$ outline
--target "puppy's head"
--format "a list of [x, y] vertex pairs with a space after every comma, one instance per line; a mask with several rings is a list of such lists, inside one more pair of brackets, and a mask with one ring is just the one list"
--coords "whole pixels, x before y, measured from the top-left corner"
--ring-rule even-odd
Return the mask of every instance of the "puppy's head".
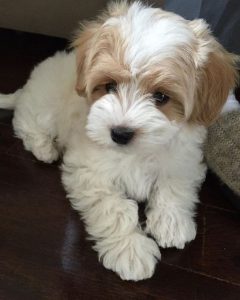
[[234, 87], [236, 79], [235, 63], [236, 58], [225, 50], [212, 36], [206, 23], [202, 20], [187, 21], [179, 16], [159, 9], [146, 7], [138, 2], [129, 5], [125, 2], [115, 4], [111, 4], [106, 12], [96, 21], [85, 24], [73, 43], [77, 53], [78, 75], [76, 88], [78, 93], [86, 97], [90, 106], [86, 130], [89, 137], [94, 141], [102, 145], [116, 147], [123, 145], [129, 148], [152, 148], [156, 145], [168, 143], [180, 129], [184, 125], [197, 124], [207, 126], [215, 120], [227, 98], [230, 89]]

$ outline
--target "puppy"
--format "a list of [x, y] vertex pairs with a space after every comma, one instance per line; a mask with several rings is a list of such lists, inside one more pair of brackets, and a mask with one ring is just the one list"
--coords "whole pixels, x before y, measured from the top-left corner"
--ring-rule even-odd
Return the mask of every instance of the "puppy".
[[[1, 107], [14, 109], [13, 125], [17, 136], [23, 140], [25, 148], [33, 153], [37, 159], [50, 163], [58, 158], [59, 154], [63, 153], [62, 180], [72, 205], [80, 214], [86, 226], [86, 230], [95, 244], [94, 248], [105, 267], [116, 272], [122, 279], [138, 281], [152, 276], [157, 262], [160, 258], [159, 247], [174, 247], [182, 249], [186, 243], [194, 239], [196, 234], [196, 225], [194, 221], [194, 209], [198, 199], [197, 192], [205, 176], [206, 167], [203, 162], [202, 147], [206, 133], [206, 127], [216, 119], [236, 81], [235, 57], [224, 50], [211, 34], [206, 23], [202, 20], [188, 21], [177, 15], [158, 9], [145, 6], [138, 2], [130, 4], [123, 2], [116, 4], [110, 4], [106, 12], [95, 21], [86, 23], [77, 34], [73, 42], [73, 51], [69, 53], [61, 52], [43, 62], [34, 69], [26, 85], [15, 93], [7, 96], [1, 95]], [[142, 229], [138, 221], [138, 203], [147, 200], [146, 209], [146, 226]]]

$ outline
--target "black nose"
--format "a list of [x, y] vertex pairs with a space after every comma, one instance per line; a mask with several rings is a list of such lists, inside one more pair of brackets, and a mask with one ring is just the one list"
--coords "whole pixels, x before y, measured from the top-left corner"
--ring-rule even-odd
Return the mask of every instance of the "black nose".
[[118, 126], [111, 129], [111, 137], [114, 142], [118, 144], [125, 145], [129, 143], [133, 137], [134, 135], [134, 130], [130, 129], [131, 128]]

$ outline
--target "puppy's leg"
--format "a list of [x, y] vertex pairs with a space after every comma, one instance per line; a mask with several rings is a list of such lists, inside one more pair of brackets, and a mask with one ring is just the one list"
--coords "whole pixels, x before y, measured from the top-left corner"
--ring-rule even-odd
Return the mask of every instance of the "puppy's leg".
[[16, 120], [15, 118], [13, 123], [16, 135], [23, 140], [23, 143], [26, 150], [31, 151], [36, 158], [46, 163], [51, 163], [57, 159], [59, 154], [57, 149], [54, 143], [54, 139], [48, 132], [44, 132], [44, 129], [39, 126], [34, 122], [28, 123], [21, 119], [16, 126]]
[[83, 166], [75, 170], [65, 165], [63, 168], [63, 181], [71, 201], [73, 208], [79, 211], [86, 225], [86, 229], [92, 238], [96, 242], [94, 248], [99, 253], [99, 258], [107, 269], [114, 270], [123, 280], [132, 280], [136, 281], [152, 277], [157, 260], [161, 256], [157, 245], [152, 239], [145, 236], [138, 224], [138, 207], [135, 201], [128, 199], [112, 184], [101, 176], [97, 176], [95, 171]]
[[194, 219], [193, 220], [195, 204], [198, 200], [195, 188], [191, 187], [191, 183], [186, 181], [186, 182], [179, 180], [169, 180], [164, 182], [157, 182], [153, 192], [149, 200], [146, 212], [147, 219], [146, 224], [146, 232], [154, 237], [159, 245], [162, 247], [175, 247], [180, 249], [184, 248], [185, 243], [189, 242], [195, 238], [196, 234], [196, 225]]
[[29, 101], [28, 107], [25, 103], [20, 103], [20, 105], [16, 107], [13, 120], [13, 125], [16, 136], [22, 139], [25, 149], [32, 152], [37, 159], [47, 163], [51, 163], [57, 159], [59, 155], [58, 150], [54, 141], [56, 134], [54, 133], [55, 129], [55, 125], [49, 116], [49, 112], [39, 112], [36, 107], [36, 111], [32, 112], [31, 105], [30, 107], [31, 102]]
[[46, 163], [51, 163], [57, 160], [59, 155], [57, 148], [54, 144], [54, 139], [50, 136], [46, 134], [42, 134], [38, 131], [36, 130], [33, 135], [32, 133], [26, 132], [22, 135], [22, 139], [24, 144], [25, 149], [32, 152], [33, 154], [37, 159]]

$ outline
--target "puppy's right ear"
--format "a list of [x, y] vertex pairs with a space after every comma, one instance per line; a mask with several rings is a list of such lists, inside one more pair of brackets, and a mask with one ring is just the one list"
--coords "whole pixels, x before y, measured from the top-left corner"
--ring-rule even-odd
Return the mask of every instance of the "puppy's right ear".
[[72, 43], [71, 44], [72, 47], [75, 48], [76, 53], [77, 73], [76, 91], [77, 91], [79, 95], [84, 95], [85, 93], [87, 81], [86, 83], [86, 74], [90, 61], [91, 53], [94, 47], [94, 44], [95, 36], [100, 26], [101, 25], [97, 22], [89, 22], [82, 24], [81, 29], [76, 33]]

